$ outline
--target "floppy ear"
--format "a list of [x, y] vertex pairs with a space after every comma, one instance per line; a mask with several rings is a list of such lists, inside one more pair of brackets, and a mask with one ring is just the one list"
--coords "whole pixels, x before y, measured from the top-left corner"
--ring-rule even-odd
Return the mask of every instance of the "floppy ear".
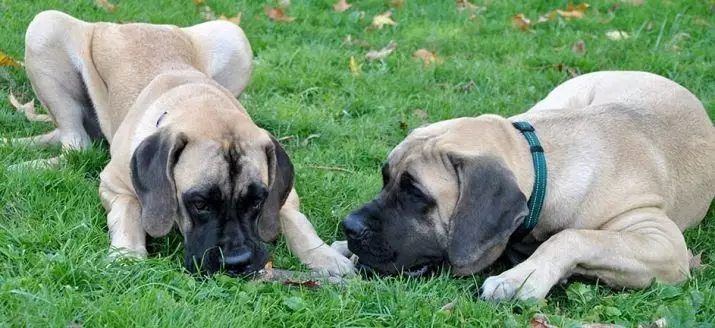
[[133, 185], [141, 205], [141, 222], [145, 231], [153, 237], [159, 237], [167, 234], [172, 228], [175, 218], [179, 215], [178, 208], [178, 202], [176, 198], [176, 188], [173, 175], [173, 168], [180, 154], [187, 142], [186, 136], [182, 134], [172, 134], [165, 130], [159, 130], [142, 141], [133, 154], [131, 160], [131, 176]]
[[[459, 197], [451, 219], [452, 225], [451, 241], [448, 247], [448, 257], [451, 264], [458, 267], [472, 266], [478, 261], [483, 260], [488, 261], [485, 256], [495, 257], [500, 254], [488, 254], [492, 247], [501, 243], [505, 245], [509, 238], [524, 220], [529, 211], [525, 197], [518, 187], [513, 173], [503, 165], [499, 159], [484, 156], [471, 159], [450, 157], [457, 173], [459, 184]], [[492, 263], [485, 263], [482, 267]]]
[[275, 241], [280, 231], [280, 210], [293, 187], [294, 173], [294, 169], [289, 157], [283, 148], [277, 140], [271, 137], [272, 144], [267, 147], [266, 151], [269, 179], [269, 193], [263, 206], [261, 215], [258, 221], [258, 233], [260, 238], [267, 242]]

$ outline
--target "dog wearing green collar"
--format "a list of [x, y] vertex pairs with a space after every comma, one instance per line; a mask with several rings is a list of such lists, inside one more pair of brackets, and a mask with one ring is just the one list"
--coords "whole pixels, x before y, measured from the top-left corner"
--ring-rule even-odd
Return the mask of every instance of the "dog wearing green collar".
[[525, 113], [507, 118], [492, 114], [441, 121], [414, 130], [392, 150], [382, 168], [384, 187], [374, 199], [351, 213], [343, 222], [349, 253], [356, 255], [358, 268], [384, 274], [422, 275], [437, 267], [447, 268], [454, 275], [471, 275], [479, 272], [502, 257], [512, 260], [514, 266], [498, 275], [488, 277], [479, 290], [483, 299], [492, 300], [544, 298], [555, 284], [575, 274], [593, 277], [615, 288], [645, 288], [655, 279], [667, 283], [681, 282], [689, 276], [687, 248], [682, 231], [702, 221], [715, 195], [715, 129], [701, 102], [687, 89], [668, 79], [651, 73], [628, 71], [606, 71], [582, 75], [560, 85]]

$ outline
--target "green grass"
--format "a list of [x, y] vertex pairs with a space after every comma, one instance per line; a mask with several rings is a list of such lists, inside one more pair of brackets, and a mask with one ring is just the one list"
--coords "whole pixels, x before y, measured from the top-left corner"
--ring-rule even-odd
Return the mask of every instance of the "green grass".
[[[511, 27], [511, 16], [523, 12], [533, 20], [549, 10], [566, 7], [567, 1], [488, 1], [487, 10], [473, 18], [455, 9], [454, 1], [407, 0], [392, 16], [399, 25], [366, 32], [372, 16], [386, 11], [388, 1], [357, 1], [346, 13], [334, 13], [331, 0], [295, 2], [286, 12], [298, 19], [290, 24], [277, 24], [265, 18], [262, 1], [206, 0], [216, 12], [230, 16], [242, 11], [242, 24], [256, 53], [253, 81], [241, 100], [258, 124], [280, 137], [292, 136], [284, 142], [296, 167], [297, 187], [305, 211], [327, 242], [342, 238], [337, 224], [349, 211], [370, 198], [380, 189], [379, 163], [410, 129], [426, 122], [485, 113], [516, 114], [526, 110], [555, 86], [568, 78], [567, 73], [543, 66], [561, 64], [586, 72], [609, 69], [634, 69], [655, 72], [679, 82], [697, 95], [715, 118], [715, 24], [712, 1], [648, 1], [642, 8], [620, 3], [620, 11], [608, 12], [616, 0], [594, 2], [583, 20], [559, 20], [536, 26], [532, 34]], [[327, 286], [315, 291], [274, 284], [246, 283], [222, 275], [200, 280], [182, 272], [182, 245], [177, 234], [152, 242], [152, 259], [136, 263], [114, 264], [105, 259], [108, 243], [105, 215], [97, 193], [99, 172], [108, 160], [106, 146], [101, 145], [88, 152], [71, 154], [68, 167], [58, 171], [16, 174], [5, 171], [6, 165], [56, 154], [58, 149], [41, 150], [0, 147], [0, 326], [64, 326], [71, 323], [98, 326], [389, 326], [412, 327], [437, 326], [495, 326], [524, 327], [536, 311], [548, 314], [551, 322], [561, 327], [587, 322], [621, 323], [631, 327], [667, 316], [671, 327], [706, 325], [715, 321], [715, 210], [711, 209], [704, 223], [686, 233], [690, 249], [703, 253], [704, 268], [693, 272], [693, 279], [679, 286], [655, 285], [643, 291], [615, 291], [593, 283], [573, 283], [554, 289], [546, 302], [488, 303], [472, 299], [473, 289], [485, 279], [482, 275], [463, 280], [444, 276], [418, 280], [395, 278], [351, 282], [343, 287]], [[33, 15], [44, 9], [60, 9], [85, 20], [126, 22], [135, 21], [189, 25], [203, 21], [190, 0], [117, 1], [120, 9], [112, 14], [95, 7], [92, 1], [0, 1], [0, 50], [22, 59], [24, 32]], [[30, 85], [22, 70], [2, 68], [0, 72], [0, 136], [26, 136], [49, 130], [50, 124], [30, 123], [12, 110], [5, 96], [9, 90], [31, 97]], [[418, 47], [436, 51], [444, 62], [424, 69], [410, 57]], [[397, 51], [383, 62], [368, 62], [364, 56], [367, 50], [383, 48], [391, 39], [398, 43]], [[298, 261], [289, 255], [283, 240], [275, 246], [275, 266], [300, 269]], [[604, 36], [608, 30], [621, 30], [633, 34], [630, 40], [612, 42]], [[347, 67], [352, 55], [362, 64], [362, 74], [354, 77]], [[370, 44], [368, 49], [341, 43], [346, 34]], [[584, 39], [587, 52], [579, 57], [570, 50], [575, 41]], [[452, 313], [438, 310], [448, 302], [456, 303]], [[318, 169], [314, 166], [340, 167], [349, 172]], [[414, 113], [418, 108], [429, 114], [425, 119]]]

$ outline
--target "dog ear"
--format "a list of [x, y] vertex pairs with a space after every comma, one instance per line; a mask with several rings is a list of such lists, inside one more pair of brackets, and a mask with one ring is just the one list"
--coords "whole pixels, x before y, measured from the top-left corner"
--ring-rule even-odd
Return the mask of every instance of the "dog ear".
[[182, 134], [173, 134], [165, 130], [159, 130], [142, 141], [133, 154], [131, 160], [131, 179], [142, 208], [141, 215], [141, 222], [145, 231], [153, 237], [159, 237], [167, 234], [173, 226], [175, 218], [179, 215], [173, 171], [174, 166], [180, 154], [187, 142], [186, 136]]
[[258, 221], [258, 233], [260, 238], [267, 242], [275, 241], [280, 231], [280, 210], [287, 198], [293, 187], [294, 173], [294, 169], [289, 157], [283, 148], [277, 140], [271, 137], [272, 143], [266, 148], [266, 152], [269, 178], [269, 193], [263, 206], [261, 215]]
[[509, 238], [522, 223], [529, 212], [525, 196], [518, 187], [515, 176], [499, 159], [485, 156], [468, 159], [449, 156], [457, 173], [459, 184], [459, 197], [451, 219], [452, 225], [451, 240], [447, 250], [449, 261], [454, 267], [470, 267], [478, 271], [492, 263], [483, 263], [495, 260], [501, 254], [492, 254], [498, 244], [506, 245]]

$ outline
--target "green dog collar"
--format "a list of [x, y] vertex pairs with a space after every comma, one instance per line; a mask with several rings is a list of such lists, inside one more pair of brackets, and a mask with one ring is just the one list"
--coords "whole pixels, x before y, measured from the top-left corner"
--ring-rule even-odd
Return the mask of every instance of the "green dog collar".
[[537, 224], [543, 205], [545, 197], [547, 184], [547, 168], [544, 151], [532, 125], [524, 121], [512, 122], [512, 125], [522, 133], [527, 140], [530, 147], [534, 168], [535, 176], [535, 180], [531, 195], [527, 203], [529, 211], [529, 215], [525, 220], [517, 233], [522, 237], [527, 235]]

